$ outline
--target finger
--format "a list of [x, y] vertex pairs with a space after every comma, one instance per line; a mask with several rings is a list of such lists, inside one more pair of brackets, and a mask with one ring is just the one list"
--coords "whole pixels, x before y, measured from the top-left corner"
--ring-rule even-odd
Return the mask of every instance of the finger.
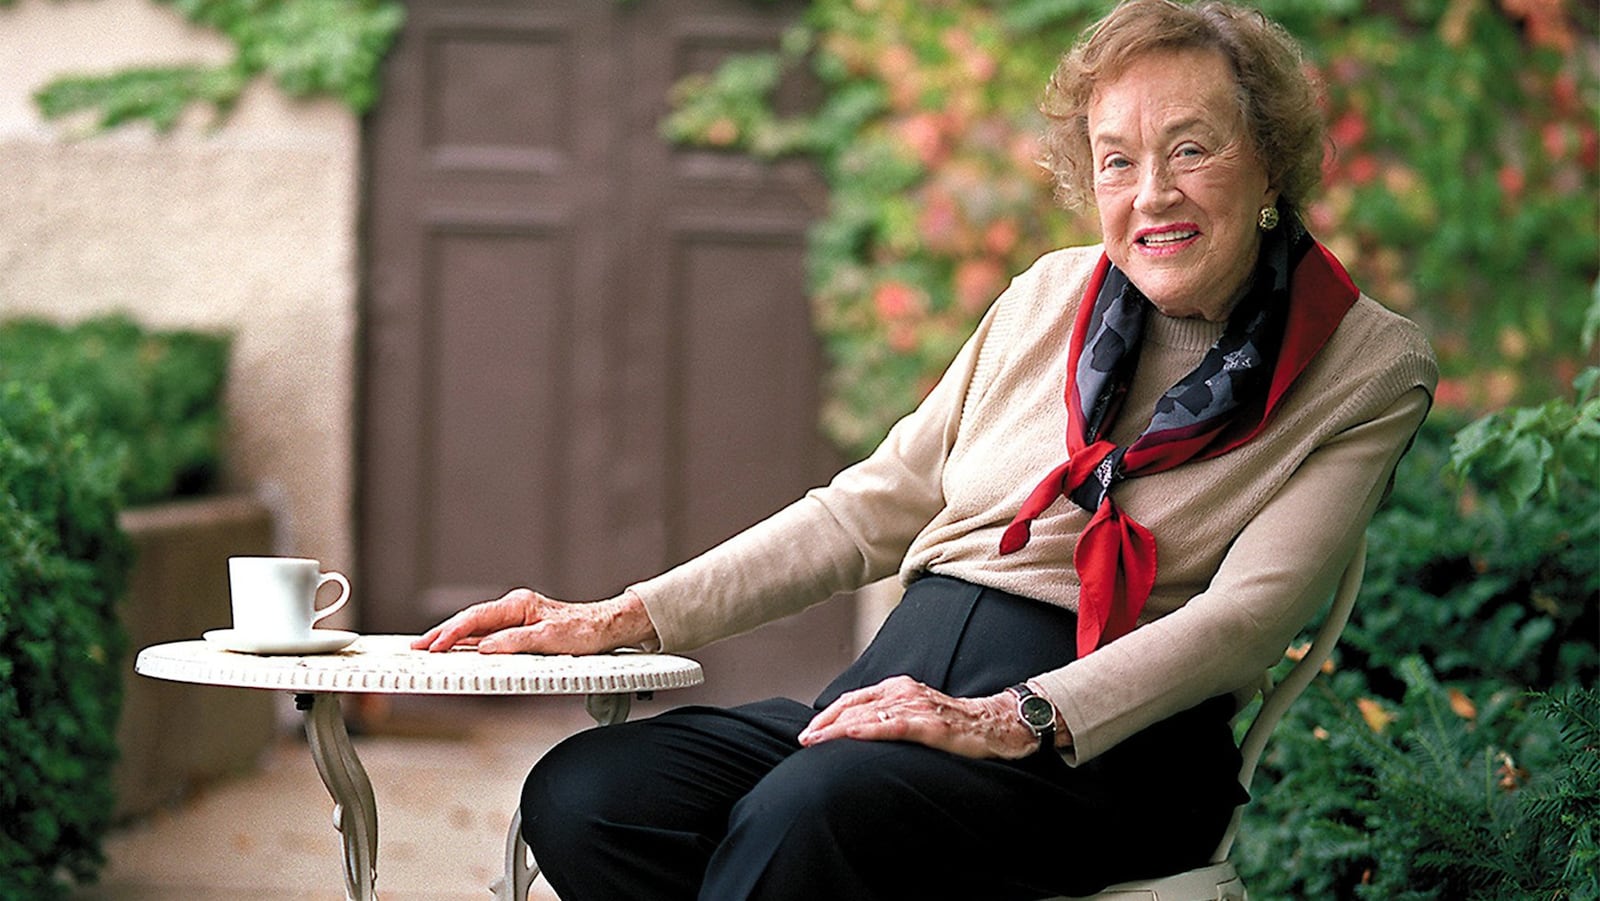
[[424, 637], [428, 642], [423, 646], [431, 652], [448, 651], [455, 643], [457, 639], [457, 633], [461, 631], [461, 621], [467, 611], [461, 611], [428, 631]]
[[881, 684], [850, 691], [844, 693], [815, 716], [802, 733], [824, 728], [836, 722], [843, 713], [856, 707], [872, 703], [882, 695]]
[[429, 651], [447, 651], [469, 637], [493, 633], [504, 618], [500, 602], [483, 602], [462, 610], [435, 628], [433, 639], [428, 646]]
[[908, 735], [909, 724], [907, 718], [896, 714], [892, 708], [874, 704], [849, 706], [838, 712], [837, 716], [828, 722], [809, 725], [799, 736], [800, 743], [806, 747], [841, 738], [847, 738], [869, 741], [901, 740]]
[[966, 703], [908, 678], [899, 677], [874, 686], [876, 698], [869, 703], [850, 705], [839, 710], [826, 722], [815, 722], [800, 736], [802, 744], [807, 746], [838, 738], [874, 741], [909, 741], [968, 756], [986, 756], [981, 730], [976, 729], [976, 718]]
[[550, 623], [545, 621], [529, 625], [503, 629], [477, 640], [477, 650], [481, 653], [491, 654], [512, 653], [552, 653], [554, 645]]
[[848, 697], [844, 696], [813, 718], [799, 736], [801, 744], [808, 745], [843, 737], [878, 740], [899, 738], [904, 727], [896, 723], [898, 703], [894, 700], [881, 697], [881, 691], [868, 694], [857, 693]]
[[[907, 675], [899, 675], [884, 680], [876, 684], [846, 692], [813, 718], [800, 737], [804, 738], [821, 730], [830, 729], [850, 711], [868, 707], [874, 711], [899, 699], [913, 697], [927, 688]], [[826, 734], [836, 737], [843, 734], [845, 730], [836, 730]]]

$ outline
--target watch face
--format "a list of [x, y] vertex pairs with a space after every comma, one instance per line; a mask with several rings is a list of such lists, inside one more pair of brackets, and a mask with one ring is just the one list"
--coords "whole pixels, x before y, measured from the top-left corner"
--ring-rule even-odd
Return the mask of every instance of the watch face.
[[1048, 727], [1054, 722], [1055, 712], [1053, 707], [1047, 699], [1037, 695], [1033, 695], [1023, 699], [1020, 703], [1020, 712], [1025, 722], [1037, 731]]

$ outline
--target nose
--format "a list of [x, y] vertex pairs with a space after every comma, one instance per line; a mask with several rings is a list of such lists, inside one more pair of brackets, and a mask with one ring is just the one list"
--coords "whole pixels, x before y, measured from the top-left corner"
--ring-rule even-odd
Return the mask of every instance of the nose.
[[1160, 212], [1176, 204], [1182, 196], [1176, 185], [1176, 180], [1169, 166], [1162, 163], [1143, 167], [1140, 175], [1137, 193], [1134, 200], [1134, 206], [1139, 212], [1148, 213]]

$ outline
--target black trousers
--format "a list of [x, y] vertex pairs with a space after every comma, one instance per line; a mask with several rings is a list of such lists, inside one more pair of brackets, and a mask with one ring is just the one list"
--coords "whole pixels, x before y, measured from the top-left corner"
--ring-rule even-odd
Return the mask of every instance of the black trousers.
[[1229, 724], [1232, 700], [1220, 697], [1161, 722], [1081, 766], [1069, 767], [1057, 754], [1040, 754], [1021, 761], [971, 760], [913, 743], [836, 740], [803, 750], [795, 738], [815, 713], [843, 693], [903, 673], [955, 697], [983, 696], [1072, 660], [1076, 618], [1062, 609], [945, 577], [929, 576], [914, 583], [867, 650], [810, 705], [780, 697], [731, 708], [685, 707], [647, 719], [582, 732], [558, 744], [531, 770], [522, 797], [523, 832], [541, 868], [563, 901], [799, 899], [1024, 899], [1093, 892], [1112, 882], [1173, 872], [1205, 862], [1244, 793], [1236, 781], [1239, 759]]

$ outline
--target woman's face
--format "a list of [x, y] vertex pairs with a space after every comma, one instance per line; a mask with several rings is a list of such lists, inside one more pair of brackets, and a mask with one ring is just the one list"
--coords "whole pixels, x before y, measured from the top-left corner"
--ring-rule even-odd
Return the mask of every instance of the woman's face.
[[1276, 199], [1246, 127], [1230, 65], [1222, 54], [1208, 50], [1161, 51], [1137, 60], [1118, 78], [1095, 89], [1087, 112], [1096, 202], [1108, 257], [1152, 303], [1167, 315], [1224, 321], [1245, 287], [1260, 248], [1259, 211]]

